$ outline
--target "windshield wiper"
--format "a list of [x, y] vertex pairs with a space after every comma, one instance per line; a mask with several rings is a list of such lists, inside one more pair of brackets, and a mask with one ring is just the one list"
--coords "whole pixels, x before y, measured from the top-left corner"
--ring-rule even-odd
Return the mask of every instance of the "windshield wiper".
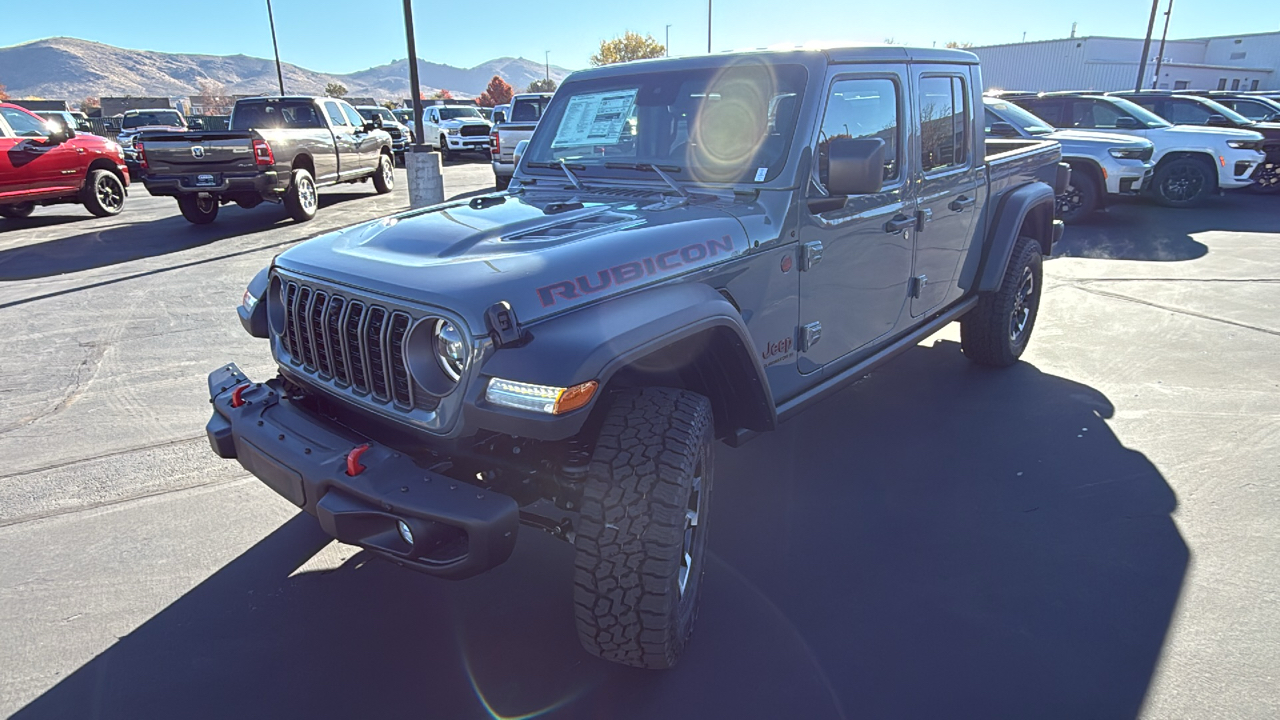
[[526, 162], [524, 166], [529, 167], [556, 169], [561, 169], [571, 182], [575, 189], [582, 191], [586, 191], [585, 187], [571, 170], [571, 167], [580, 170], [584, 170], [586, 166], [580, 165], [570, 165], [562, 159], [557, 163], [547, 162]]
[[[683, 198], [690, 198], [690, 193], [680, 185], [673, 180], [660, 166], [651, 164], [633, 163], [605, 162], [604, 168], [611, 169], [651, 170], [656, 174], [674, 190], [678, 194]], [[678, 166], [665, 166], [672, 172], [679, 172], [683, 169]]]

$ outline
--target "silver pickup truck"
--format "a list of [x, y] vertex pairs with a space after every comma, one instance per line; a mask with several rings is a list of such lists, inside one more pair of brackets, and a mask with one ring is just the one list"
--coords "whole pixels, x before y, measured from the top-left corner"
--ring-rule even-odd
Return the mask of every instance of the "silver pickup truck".
[[494, 171], [496, 187], [500, 190], [507, 188], [515, 169], [514, 152], [518, 143], [531, 137], [538, 122], [551, 99], [553, 93], [531, 93], [516, 95], [512, 98], [507, 115], [506, 121], [495, 125], [491, 135], [491, 163]]

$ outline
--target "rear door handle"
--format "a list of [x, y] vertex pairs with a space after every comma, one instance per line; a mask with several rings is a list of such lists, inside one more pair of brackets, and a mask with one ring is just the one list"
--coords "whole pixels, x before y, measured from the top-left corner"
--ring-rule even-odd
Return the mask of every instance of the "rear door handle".
[[965, 209], [974, 206], [976, 202], [976, 198], [970, 198], [962, 195], [947, 206], [952, 212], [961, 212]]
[[886, 222], [883, 229], [887, 233], [897, 233], [915, 227], [917, 223], [917, 218], [899, 214], [892, 219]]

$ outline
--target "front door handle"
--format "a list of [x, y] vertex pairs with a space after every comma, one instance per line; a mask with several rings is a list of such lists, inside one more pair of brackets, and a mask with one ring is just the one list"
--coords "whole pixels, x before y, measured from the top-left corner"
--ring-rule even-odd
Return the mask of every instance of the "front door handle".
[[917, 218], [899, 214], [892, 219], [886, 222], [883, 229], [887, 233], [895, 234], [904, 230], [914, 228], [917, 223]]
[[952, 212], [961, 212], [965, 209], [974, 206], [976, 202], [976, 198], [970, 198], [966, 196], [962, 195], [947, 206]]

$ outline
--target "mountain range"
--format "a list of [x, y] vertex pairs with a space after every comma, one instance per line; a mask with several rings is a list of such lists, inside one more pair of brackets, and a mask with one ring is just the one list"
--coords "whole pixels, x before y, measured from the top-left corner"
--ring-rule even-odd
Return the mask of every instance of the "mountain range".
[[[12, 98], [68, 99], [75, 105], [84, 97], [123, 96], [181, 97], [198, 94], [201, 81], [221, 82], [228, 94], [274, 93], [278, 87], [274, 61], [243, 55], [226, 56], [170, 53], [127, 49], [74, 38], [56, 37], [0, 48], [0, 81]], [[326, 84], [336, 82], [346, 87], [351, 96], [393, 101], [409, 96], [408, 60], [403, 60], [347, 74], [322, 73], [282, 62], [282, 70], [287, 93], [323, 94]], [[417, 59], [421, 87], [429, 95], [441, 88], [461, 97], [481, 94], [494, 74], [500, 76], [518, 90], [523, 90], [531, 81], [545, 77], [543, 64], [520, 58], [501, 57], [467, 69]], [[572, 71], [551, 65], [550, 77], [559, 82]]]

